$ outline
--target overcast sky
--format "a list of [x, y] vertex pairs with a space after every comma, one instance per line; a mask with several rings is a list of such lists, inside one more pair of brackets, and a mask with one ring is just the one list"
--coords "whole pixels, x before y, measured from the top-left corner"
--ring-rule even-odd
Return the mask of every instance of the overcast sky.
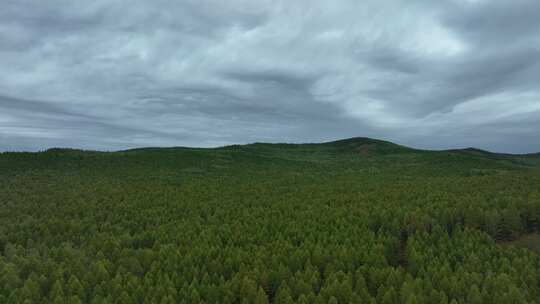
[[40, 150], [52, 147], [73, 147], [90, 149], [113, 150], [145, 146], [217, 146], [236, 143], [263, 142], [316, 142], [358, 136], [380, 138], [415, 147], [437, 149], [472, 146], [495, 151], [518, 153], [540, 151], [540, 0], [416, 0], [391, 1], [325, 0], [241, 0], [143, 1], [1, 0], [0, 8], [0, 150]]

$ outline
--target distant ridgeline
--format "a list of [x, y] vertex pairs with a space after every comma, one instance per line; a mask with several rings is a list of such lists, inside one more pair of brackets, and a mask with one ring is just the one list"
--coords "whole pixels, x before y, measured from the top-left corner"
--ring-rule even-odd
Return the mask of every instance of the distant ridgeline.
[[[375, 139], [353, 138], [320, 144], [271, 144], [259, 143], [210, 149], [192, 148], [152, 148], [110, 152], [52, 149], [38, 153], [0, 153], [0, 303], [410, 303], [540, 303], [540, 254], [504, 243], [540, 231], [540, 154], [520, 155], [498, 154], [475, 149], [436, 151], [418, 150]], [[540, 238], [528, 237], [528, 245]]]

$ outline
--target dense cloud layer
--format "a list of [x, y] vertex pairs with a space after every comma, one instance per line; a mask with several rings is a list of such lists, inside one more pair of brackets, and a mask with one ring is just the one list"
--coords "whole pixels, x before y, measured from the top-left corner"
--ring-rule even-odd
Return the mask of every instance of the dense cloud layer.
[[357, 136], [382, 138], [413, 146], [433, 149], [470, 146], [508, 152], [540, 152], [540, 0], [361, 1], [282, 1], [250, 0], [130, 1], [8, 0], [1, 3], [0, 15], [0, 150], [32, 150], [63, 146], [110, 150], [144, 146], [211, 146], [259, 141], [274, 142], [310, 142]]

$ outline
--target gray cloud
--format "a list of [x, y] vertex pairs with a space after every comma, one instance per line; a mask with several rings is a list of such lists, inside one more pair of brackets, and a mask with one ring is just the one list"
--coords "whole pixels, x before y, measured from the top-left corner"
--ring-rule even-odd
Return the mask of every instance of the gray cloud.
[[540, 36], [540, 5], [537, 0], [357, 1], [272, 1], [264, 0], [106, 1], [76, 2], [64, 0], [6, 0], [0, 13], [0, 150], [37, 150], [57, 146], [112, 150], [146, 146], [212, 146], [259, 141], [309, 142], [356, 136], [378, 137], [414, 146], [434, 149], [470, 146], [505, 152], [527, 152], [540, 151]]

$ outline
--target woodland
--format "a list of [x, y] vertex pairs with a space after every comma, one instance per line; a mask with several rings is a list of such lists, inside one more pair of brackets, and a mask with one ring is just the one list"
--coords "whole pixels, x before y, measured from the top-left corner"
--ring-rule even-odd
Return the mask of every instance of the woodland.
[[540, 303], [540, 253], [519, 244], [523, 237], [538, 243], [540, 228], [540, 154], [508, 155], [473, 149], [434, 151], [418, 150], [370, 138], [353, 138], [320, 144], [250, 144], [208, 149], [192, 148], [150, 148], [111, 152], [52, 149], [41, 152], [6, 152], [0, 154], [0, 303], [120, 303], [257, 303], [330, 303], [432, 304], [481, 303]]

